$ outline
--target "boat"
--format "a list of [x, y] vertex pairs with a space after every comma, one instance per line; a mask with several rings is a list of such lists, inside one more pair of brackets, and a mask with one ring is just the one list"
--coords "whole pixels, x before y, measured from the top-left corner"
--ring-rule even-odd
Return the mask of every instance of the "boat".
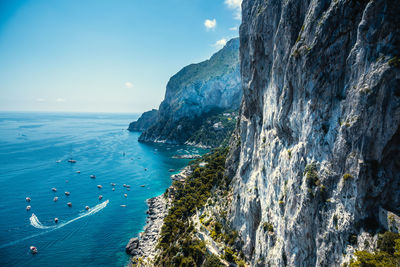
[[112, 191], [115, 191], [115, 188], [112, 188]]
[[124, 194], [124, 197], [127, 197], [127, 194]]
[[28, 212], [31, 208], [31, 206], [29, 204], [27, 207], [26, 205], [26, 209]]
[[85, 209], [88, 210], [89, 210], [89, 206], [85, 206]]
[[28, 197], [26, 197], [26, 202], [30, 202], [32, 200]]
[[54, 221], [56, 223], [58, 223], [59, 220], [57, 219], [59, 218], [55, 218]]
[[82, 173], [80, 171], [76, 171], [77, 175], [78, 174]]
[[170, 169], [167, 171], [171, 172], [175, 172], [175, 169]]
[[55, 203], [58, 199], [58, 197], [54, 197], [53, 200]]
[[70, 192], [67, 191], [66, 193], [65, 191], [65, 195], [68, 196], [70, 195]]
[[30, 251], [32, 254], [36, 254], [38, 251], [36, 247], [34, 246], [30, 246]]
[[97, 185], [97, 186], [100, 190], [102, 187], [102, 185]]
[[147, 168], [143, 169], [146, 171], [147, 171]]
[[122, 207], [126, 207], [126, 205], [119, 205]]
[[95, 179], [97, 177], [94, 175], [90, 175], [90, 178]]
[[140, 185], [140, 187], [145, 187], [145, 185]]
[[130, 188], [126, 188], [127, 191], [130, 191]]
[[53, 187], [52, 190], [54, 192], [58, 191], [57, 190], [57, 189]]
[[111, 183], [111, 186], [115, 186], [116, 184], [115, 183]]
[[104, 197], [102, 195], [99, 195], [98, 199], [100, 200]]
[[72, 203], [70, 202], [69, 202], [66, 204], [70, 207], [72, 207]]
[[128, 185], [124, 184], [123, 183], [123, 187], [126, 187]]
[[76, 163], [76, 160], [70, 159], [67, 161], [70, 163]]
[[61, 160], [57, 160], [56, 163], [61, 163]]

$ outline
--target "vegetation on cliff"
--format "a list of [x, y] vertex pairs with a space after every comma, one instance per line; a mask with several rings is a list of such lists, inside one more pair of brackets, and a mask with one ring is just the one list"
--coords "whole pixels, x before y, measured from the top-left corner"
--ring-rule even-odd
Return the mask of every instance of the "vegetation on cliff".
[[196, 211], [205, 205], [211, 194], [213, 188], [225, 188], [229, 182], [223, 174], [224, 173], [226, 156], [228, 151], [228, 148], [219, 148], [190, 163], [194, 172], [187, 178], [185, 183], [174, 182], [173, 186], [174, 196], [172, 207], [164, 220], [164, 224], [161, 231], [161, 237], [158, 245], [161, 251], [158, 258], [156, 260], [156, 264], [164, 266], [199, 266], [203, 264], [210, 266], [216, 262], [216, 257], [207, 254], [205, 242], [196, 236], [196, 230], [190, 218]]

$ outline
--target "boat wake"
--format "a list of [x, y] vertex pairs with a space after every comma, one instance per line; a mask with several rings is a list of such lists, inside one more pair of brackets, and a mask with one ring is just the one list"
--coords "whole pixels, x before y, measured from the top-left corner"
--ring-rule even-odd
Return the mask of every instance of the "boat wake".
[[92, 215], [100, 211], [106, 207], [109, 202], [109, 200], [107, 200], [102, 203], [97, 205], [89, 210], [89, 211], [81, 213], [79, 216], [73, 219], [66, 222], [51, 226], [46, 226], [41, 223], [35, 214], [33, 214], [30, 218], [30, 222], [33, 227], [40, 229], [57, 229], [69, 224], [84, 217]]
[[4, 248], [5, 247], [11, 246], [28, 239], [48, 233], [60, 228], [61, 228], [73, 222], [85, 217], [95, 214], [105, 208], [109, 202], [109, 200], [107, 200], [100, 204], [99, 204], [92, 208], [88, 211], [83, 212], [78, 216], [77, 217], [66, 222], [51, 226], [47, 226], [42, 224], [39, 220], [35, 214], [32, 214], [30, 218], [30, 224], [35, 228], [47, 230], [15, 241], [6, 244], [0, 245], [0, 249]]

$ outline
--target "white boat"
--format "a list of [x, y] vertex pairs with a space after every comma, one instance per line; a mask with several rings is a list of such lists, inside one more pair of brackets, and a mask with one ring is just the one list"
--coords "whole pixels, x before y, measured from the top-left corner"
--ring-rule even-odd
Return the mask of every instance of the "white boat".
[[66, 193], [65, 191], [65, 195], [68, 196], [70, 195], [70, 192], [67, 191]]
[[124, 197], [127, 197], [127, 194], [124, 194]]
[[55, 218], [54, 221], [56, 223], [58, 223], [59, 220], [57, 219], [59, 218]]
[[70, 207], [72, 207], [72, 203], [70, 202], [69, 202], [66, 204]]
[[97, 177], [94, 175], [90, 175], [90, 178], [95, 179]]
[[57, 160], [56, 163], [61, 163], [61, 160]]
[[58, 191], [57, 190], [57, 189], [53, 187], [52, 190], [54, 192]]
[[54, 197], [53, 200], [55, 203], [58, 199], [58, 197]]
[[115, 183], [111, 183], [112, 187], [113, 186], [117, 185]]
[[26, 208], [27, 212], [28, 211], [32, 208], [31, 207], [29, 204]]
[[30, 202], [32, 200], [28, 197], [26, 197], [26, 202]]
[[80, 174], [81, 172], [80, 171], [76, 171], [76, 173]]
[[89, 210], [89, 206], [85, 206], [85, 209], [88, 210]]
[[126, 205], [119, 205], [122, 207], [126, 207]]
[[36, 254], [38, 251], [36, 247], [34, 246], [30, 246], [30, 251], [32, 254]]
[[112, 191], [115, 191], [115, 188], [112, 188]]
[[100, 190], [102, 187], [102, 185], [97, 185], [97, 186]]
[[76, 160], [70, 159], [67, 161], [70, 163], [76, 163]]
[[99, 195], [98, 199], [100, 200], [104, 197], [102, 195]]

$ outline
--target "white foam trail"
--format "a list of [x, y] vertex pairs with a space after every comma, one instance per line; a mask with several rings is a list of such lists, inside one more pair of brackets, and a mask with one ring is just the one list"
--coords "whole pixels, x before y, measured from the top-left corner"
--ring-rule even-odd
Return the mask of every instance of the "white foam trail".
[[82, 213], [77, 217], [69, 221], [57, 225], [49, 226], [42, 225], [41, 223], [35, 214], [32, 214], [30, 218], [30, 224], [34, 227], [40, 229], [47, 229], [47, 231], [46, 231], [29, 236], [6, 244], [0, 245], [0, 249], [13, 245], [25, 240], [48, 233], [60, 228], [84, 217], [92, 215], [100, 211], [106, 207], [109, 202], [109, 200], [107, 200], [102, 203], [97, 205], [88, 211]]
[[35, 227], [35, 228], [44, 229], [50, 229], [54, 228], [57, 229], [69, 224], [84, 217], [92, 215], [100, 211], [104, 208], [106, 207], [109, 202], [109, 200], [107, 200], [102, 203], [97, 205], [91, 209], [89, 209], [89, 211], [81, 213], [79, 216], [71, 220], [64, 223], [59, 224], [51, 226], [46, 226], [42, 225], [38, 218], [37, 218], [35, 214], [32, 214], [32, 216], [30, 218], [31, 225]]

